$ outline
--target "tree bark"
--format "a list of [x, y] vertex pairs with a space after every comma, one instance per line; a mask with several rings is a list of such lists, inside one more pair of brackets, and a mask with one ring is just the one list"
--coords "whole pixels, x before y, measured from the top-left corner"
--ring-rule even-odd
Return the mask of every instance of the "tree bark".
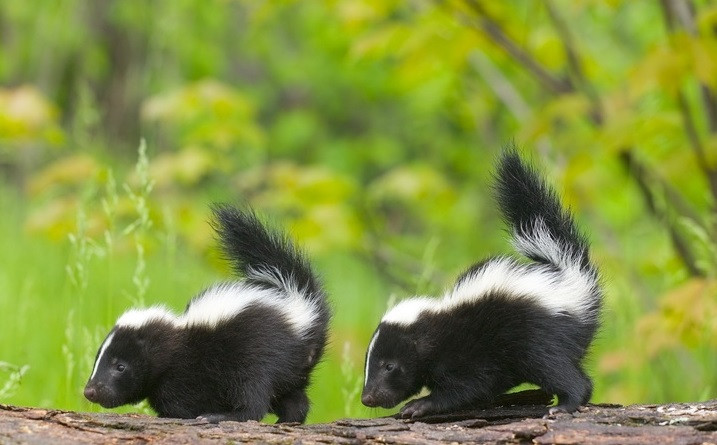
[[0, 444], [15, 444], [142, 443], [170, 444], [263, 442], [270, 443], [404, 443], [409, 444], [461, 442], [469, 443], [602, 444], [717, 444], [717, 399], [708, 402], [625, 406], [601, 404], [590, 405], [573, 415], [560, 414], [551, 418], [543, 418], [547, 408], [539, 405], [488, 408], [412, 421], [387, 418], [338, 420], [332, 423], [308, 425], [223, 422], [216, 425], [194, 420], [164, 419], [136, 414], [125, 415], [101, 413], [83, 413], [0, 405]]

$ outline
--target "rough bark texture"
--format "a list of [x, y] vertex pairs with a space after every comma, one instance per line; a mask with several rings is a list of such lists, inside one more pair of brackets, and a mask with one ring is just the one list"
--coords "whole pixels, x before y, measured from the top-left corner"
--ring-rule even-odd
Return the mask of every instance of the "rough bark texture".
[[420, 421], [409, 421], [390, 418], [364, 419], [345, 419], [326, 424], [303, 425], [224, 422], [215, 425], [193, 420], [162, 419], [141, 415], [81, 413], [0, 405], [0, 444], [142, 443], [173, 444], [198, 443], [236, 443], [253, 442], [276, 443], [404, 443], [408, 444], [464, 442], [469, 443], [510, 443], [565, 444], [589, 443], [608, 444], [717, 444], [717, 399], [708, 402], [661, 405], [636, 405], [624, 407], [616, 405], [591, 405], [575, 415], [561, 414], [550, 419], [542, 418], [547, 409], [540, 405], [486, 408], [445, 416], [425, 418]]

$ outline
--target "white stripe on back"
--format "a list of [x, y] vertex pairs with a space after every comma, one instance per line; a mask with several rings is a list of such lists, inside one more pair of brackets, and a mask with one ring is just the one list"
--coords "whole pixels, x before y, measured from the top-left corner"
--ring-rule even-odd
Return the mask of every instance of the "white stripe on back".
[[216, 285], [210, 288], [198, 299], [192, 302], [186, 313], [179, 317], [178, 321], [181, 326], [203, 325], [213, 327], [223, 321], [228, 320], [252, 305], [257, 305], [272, 308], [281, 313], [292, 328], [298, 335], [304, 336], [311, 327], [318, 315], [318, 309], [313, 302], [309, 301], [299, 292], [280, 293], [273, 289], [267, 289], [249, 285], [241, 282]]
[[[576, 261], [570, 261], [565, 255], [558, 265], [544, 266], [537, 263], [523, 264], [508, 257], [493, 259], [481, 268], [463, 279], [441, 298], [414, 297], [402, 301], [384, 315], [382, 322], [406, 325], [414, 323], [421, 313], [428, 311], [435, 312], [448, 311], [461, 304], [478, 301], [494, 293], [499, 292], [508, 297], [531, 299], [552, 313], [566, 312], [583, 319], [592, 319], [595, 315], [592, 307], [598, 287], [597, 277], [589, 271], [581, 269]], [[558, 253], [553, 251], [551, 256]], [[518, 239], [517, 242], [526, 241]]]
[[225, 283], [212, 286], [192, 302], [184, 313], [178, 316], [164, 306], [155, 306], [143, 309], [132, 309], [125, 312], [117, 321], [116, 326], [137, 328], [154, 321], [163, 321], [181, 329], [193, 326], [205, 326], [213, 328], [222, 322], [230, 319], [249, 307], [255, 305], [274, 309], [282, 315], [296, 334], [303, 337], [309, 332], [319, 314], [320, 309], [315, 301], [309, 299], [293, 285], [293, 281], [278, 278], [269, 271], [251, 271], [252, 275], [263, 278], [280, 286], [284, 292], [251, 285], [241, 281]]

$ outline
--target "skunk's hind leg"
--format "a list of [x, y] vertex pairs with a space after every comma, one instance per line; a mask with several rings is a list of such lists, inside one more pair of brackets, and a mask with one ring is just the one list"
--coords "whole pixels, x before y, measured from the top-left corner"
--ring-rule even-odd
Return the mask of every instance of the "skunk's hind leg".
[[304, 423], [309, 410], [309, 400], [304, 389], [298, 389], [284, 395], [272, 404], [272, 410], [278, 417], [277, 423], [286, 423], [291, 422]]
[[543, 376], [541, 387], [546, 391], [557, 395], [558, 399], [558, 405], [549, 409], [549, 414], [555, 414], [561, 412], [566, 412], [571, 413], [577, 410], [580, 405], [584, 405], [589, 401], [592, 394], [592, 383], [590, 379], [583, 371], [578, 364], [567, 362], [557, 366], [553, 365], [549, 369], [553, 371], [551, 375], [547, 375]]
[[198, 420], [204, 420], [214, 424], [223, 421], [232, 421], [243, 422], [249, 420], [260, 421], [270, 410], [270, 401], [271, 399], [269, 387], [262, 382], [254, 381], [246, 381], [243, 387], [239, 387], [235, 389], [236, 395], [233, 400], [229, 400], [233, 407], [232, 411], [224, 412], [211, 412], [205, 413], [197, 417]]
[[258, 404], [244, 406], [230, 412], [206, 413], [201, 415], [196, 418], [198, 420], [206, 421], [210, 423], [217, 423], [225, 421], [231, 421], [242, 422], [250, 420], [260, 421], [269, 411], [267, 404], [261, 403], [256, 403]]

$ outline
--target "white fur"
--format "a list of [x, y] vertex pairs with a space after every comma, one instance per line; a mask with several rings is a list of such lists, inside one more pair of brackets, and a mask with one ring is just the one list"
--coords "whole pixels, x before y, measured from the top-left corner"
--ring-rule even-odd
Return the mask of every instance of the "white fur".
[[379, 327], [374, 334], [369, 344], [367, 351], [365, 367], [365, 376], [364, 387], [367, 384], [369, 375], [369, 365], [370, 359], [372, 355], [372, 351], [375, 343], [378, 337], [380, 331]]
[[567, 269], [578, 267], [580, 263], [578, 256], [581, 252], [576, 252], [569, 248], [569, 246], [564, 246], [557, 240], [553, 238], [543, 218], [537, 218], [534, 223], [530, 236], [521, 236], [519, 232], [513, 232], [513, 245], [518, 251], [527, 256], [538, 256], [545, 257], [552, 263], [562, 268]]
[[252, 271], [255, 278], [261, 277], [268, 282], [279, 285], [284, 288], [285, 292], [279, 292], [274, 289], [266, 289], [250, 285], [242, 281], [225, 283], [212, 286], [192, 302], [186, 312], [178, 316], [163, 306], [155, 306], [143, 309], [131, 309], [121, 315], [115, 324], [119, 327], [140, 327], [154, 320], [166, 321], [179, 329], [194, 326], [205, 326], [213, 328], [223, 321], [232, 318], [250, 306], [255, 305], [273, 308], [283, 316], [297, 335], [304, 336], [314, 323], [319, 313], [319, 308], [311, 301], [307, 300], [303, 293], [299, 291], [293, 281], [278, 277], [271, 271]]
[[248, 277], [266, 282], [283, 290], [290, 298], [299, 299], [304, 299], [305, 290], [298, 289], [296, 280], [293, 279], [293, 276], [286, 277], [275, 267], [271, 267], [255, 268], [249, 267], [247, 273]]
[[581, 318], [590, 316], [589, 308], [593, 300], [597, 284], [594, 276], [582, 270], [576, 265], [566, 268], [556, 270], [546, 266], [520, 264], [509, 258], [501, 258], [490, 262], [472, 275], [466, 278], [443, 298], [443, 307], [447, 309], [463, 302], [477, 300], [498, 291], [511, 296], [532, 299], [552, 313], [556, 313], [564, 311]]
[[440, 300], [428, 297], [414, 297], [400, 302], [386, 313], [381, 322], [403, 325], [409, 325], [416, 321], [420, 314], [425, 311], [436, 311], [440, 310], [442, 305]]
[[535, 255], [546, 257], [552, 264], [548, 266], [536, 263], [524, 264], [510, 258], [501, 258], [493, 259], [471, 275], [466, 277], [440, 299], [434, 299], [419, 297], [404, 300], [385, 314], [381, 322], [408, 325], [414, 323], [421, 313], [427, 311], [437, 312], [448, 311], [462, 303], [477, 301], [495, 292], [518, 298], [530, 298], [554, 314], [564, 311], [583, 319], [589, 320], [595, 317], [590, 308], [595, 298], [598, 286], [597, 277], [593, 272], [580, 268], [580, 253], [571, 250], [553, 238], [541, 218], [535, 221], [534, 237], [526, 237], [515, 234], [513, 242], [517, 250], [528, 256]]
[[243, 282], [233, 282], [214, 286], [210, 288], [199, 298], [192, 302], [187, 312], [180, 317], [180, 325], [185, 326], [203, 325], [213, 327], [221, 322], [233, 317], [251, 305], [258, 305], [272, 308], [280, 312], [298, 335], [303, 336], [310, 329], [318, 315], [318, 309], [300, 293], [296, 292], [285, 294], [272, 289], [265, 289], [249, 285]]
[[147, 308], [141, 309], [131, 309], [122, 314], [118, 319], [115, 326], [122, 327], [140, 327], [152, 321], [161, 320], [176, 325], [178, 324], [176, 315], [163, 305], [158, 305]]
[[114, 336], [114, 332], [108, 336], [105, 341], [101, 347], [96, 359], [91, 376], [90, 375], [90, 380], [94, 377], [96, 373], [101, 359], [112, 340]]

